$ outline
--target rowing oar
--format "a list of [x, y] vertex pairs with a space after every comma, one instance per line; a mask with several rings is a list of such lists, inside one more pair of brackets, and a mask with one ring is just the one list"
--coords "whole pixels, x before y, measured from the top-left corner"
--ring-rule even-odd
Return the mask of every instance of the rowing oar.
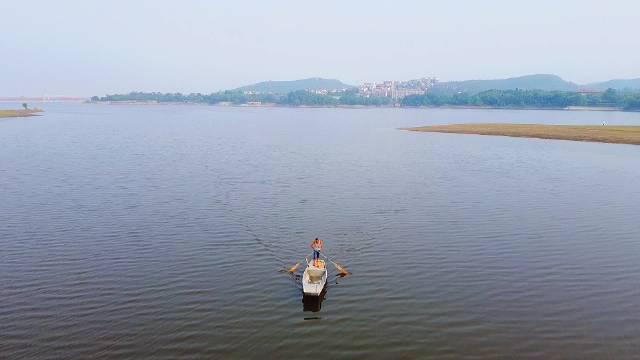
[[332, 260], [327, 256], [324, 253], [320, 253], [328, 260], [329, 260], [340, 273], [340, 275], [345, 276], [351, 274], [346, 269], [337, 263]]
[[297, 270], [301, 263], [301, 261], [298, 262], [293, 266], [289, 269], [287, 271], [292, 274], [294, 274]]
[[[289, 269], [287, 271], [292, 274], [294, 274], [297, 270], [298, 268], [301, 264], [303, 260], [302, 260], [298, 262], [293, 266]], [[306, 256], [304, 260], [307, 260]]]

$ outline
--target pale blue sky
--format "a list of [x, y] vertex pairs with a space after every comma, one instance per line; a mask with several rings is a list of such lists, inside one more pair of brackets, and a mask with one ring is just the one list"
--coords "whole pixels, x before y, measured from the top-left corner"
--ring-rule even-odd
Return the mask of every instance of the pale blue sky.
[[35, 1], [0, 0], [0, 96], [91, 95], [139, 90], [152, 91], [210, 92], [265, 80], [281, 80], [320, 76], [340, 79], [348, 83], [433, 76], [443, 80], [507, 77], [532, 73], [555, 73], [568, 80], [582, 83], [617, 78], [640, 77], [640, 49], [637, 38], [640, 31], [640, 2], [630, 0], [596, 1], [583, 0], [493, 1], [357, 1], [353, 0], [293, 1], [161, 1]]

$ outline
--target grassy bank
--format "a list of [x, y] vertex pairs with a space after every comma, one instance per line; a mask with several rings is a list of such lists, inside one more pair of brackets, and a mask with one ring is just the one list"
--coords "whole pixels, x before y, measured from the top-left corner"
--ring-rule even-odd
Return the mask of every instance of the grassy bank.
[[563, 125], [519, 124], [455, 124], [451, 125], [440, 125], [403, 129], [412, 131], [467, 134], [519, 137], [581, 141], [610, 143], [631, 144], [640, 145], [640, 126], [585, 126]]
[[43, 112], [43, 110], [39, 109], [27, 109], [25, 110], [0, 110], [0, 118], [22, 117], [36, 116], [38, 112]]

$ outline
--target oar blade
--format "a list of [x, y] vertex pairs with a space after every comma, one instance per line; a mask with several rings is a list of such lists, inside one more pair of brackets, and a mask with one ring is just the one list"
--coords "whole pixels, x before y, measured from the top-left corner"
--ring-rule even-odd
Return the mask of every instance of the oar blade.
[[340, 275], [345, 276], [349, 275], [350, 273], [350, 272], [340, 265], [334, 262], [332, 262], [333, 264], [336, 268], [340, 274]]
[[301, 263], [302, 262], [299, 262], [297, 263], [288, 270], [289, 273], [293, 273], [292, 274], [296, 272], [299, 267]]
[[323, 253], [322, 254], [323, 258], [324, 257], [332, 263], [336, 269], [340, 274], [340, 276], [344, 276], [342, 277], [352, 274], [342, 266], [338, 264], [331, 259]]

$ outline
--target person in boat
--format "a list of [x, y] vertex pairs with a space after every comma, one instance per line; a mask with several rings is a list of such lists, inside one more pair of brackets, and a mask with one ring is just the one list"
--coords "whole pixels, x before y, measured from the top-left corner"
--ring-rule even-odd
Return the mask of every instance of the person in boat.
[[311, 244], [311, 248], [313, 249], [313, 258], [314, 266], [318, 266], [318, 264], [320, 260], [320, 251], [322, 250], [323, 244], [323, 240], [319, 239], [320, 238], [315, 238], [315, 240], [313, 240]]

